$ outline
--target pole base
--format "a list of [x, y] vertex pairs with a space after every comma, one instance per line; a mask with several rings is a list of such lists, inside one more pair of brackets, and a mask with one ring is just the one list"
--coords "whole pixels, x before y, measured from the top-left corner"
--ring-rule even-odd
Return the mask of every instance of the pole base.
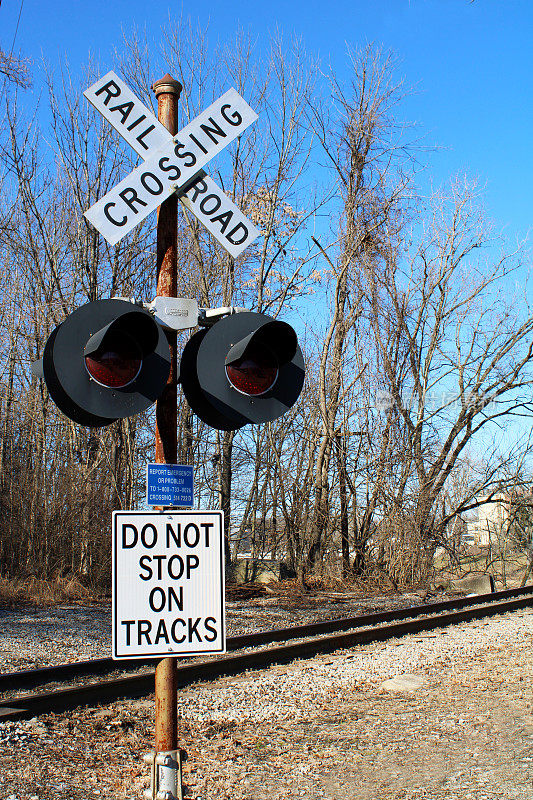
[[182, 763], [185, 755], [181, 749], [167, 751], [151, 752], [143, 756], [143, 761], [151, 766], [151, 775], [150, 788], [146, 789], [143, 794], [146, 800], [183, 800], [182, 769]]

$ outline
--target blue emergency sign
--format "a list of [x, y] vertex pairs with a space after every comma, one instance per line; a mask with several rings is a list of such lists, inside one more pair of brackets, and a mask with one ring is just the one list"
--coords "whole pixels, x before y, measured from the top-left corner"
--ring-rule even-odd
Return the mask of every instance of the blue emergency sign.
[[192, 508], [194, 503], [193, 467], [189, 465], [148, 463], [146, 475], [146, 505], [151, 506], [174, 506], [188, 508]]

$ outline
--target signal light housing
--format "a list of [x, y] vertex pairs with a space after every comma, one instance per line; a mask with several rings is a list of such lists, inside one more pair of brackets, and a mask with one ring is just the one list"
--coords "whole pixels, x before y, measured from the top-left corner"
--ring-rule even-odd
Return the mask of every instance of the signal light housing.
[[304, 362], [294, 329], [286, 323], [261, 314], [244, 312], [222, 318], [209, 328], [194, 334], [184, 348], [180, 368], [180, 381], [186, 398], [193, 411], [209, 426], [221, 430], [236, 430], [247, 424], [255, 424], [274, 420], [294, 405], [302, 389], [305, 375]]
[[92, 427], [101, 427], [145, 410], [162, 394], [170, 371], [170, 350], [165, 333], [149, 312], [126, 301], [110, 299], [91, 302], [81, 307], [71, 314], [51, 334], [45, 346], [42, 365], [43, 375], [51, 398], [63, 413], [76, 423]]

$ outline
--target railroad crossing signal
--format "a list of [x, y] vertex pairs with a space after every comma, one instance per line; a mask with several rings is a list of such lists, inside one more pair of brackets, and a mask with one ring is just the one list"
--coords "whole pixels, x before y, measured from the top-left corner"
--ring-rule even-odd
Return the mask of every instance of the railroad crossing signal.
[[[87, 89], [84, 95], [146, 161], [84, 214], [112, 245], [176, 190], [181, 203], [195, 214], [234, 258], [239, 255], [260, 233], [201, 168], [256, 120], [258, 116], [232, 88], [174, 137], [112, 71]], [[199, 320], [196, 300], [158, 297], [150, 307], [155, 317], [147, 309], [123, 300], [99, 300], [79, 308], [53, 331], [46, 344], [42, 361], [35, 364], [31, 371], [44, 378], [52, 400], [67, 417], [84, 426], [99, 427], [147, 409], [162, 395], [170, 372], [171, 355], [164, 328], [181, 329], [194, 327]], [[235, 430], [247, 424], [271, 421], [290, 409], [302, 390], [305, 370], [295, 331], [286, 323], [261, 314], [248, 312], [230, 315], [193, 335], [183, 351], [179, 378], [190, 407], [209, 426], [223, 430]]]
[[210, 328], [193, 334], [183, 351], [180, 368], [180, 381], [187, 400], [193, 411], [209, 426], [221, 430], [236, 430], [247, 424], [255, 424], [274, 420], [292, 407], [300, 394], [305, 376], [304, 362], [294, 329], [286, 323], [261, 314], [246, 312], [224, 317]]
[[52, 333], [45, 346], [42, 363], [42, 374], [51, 398], [63, 413], [76, 423], [92, 427], [106, 426], [117, 420], [143, 411], [153, 404], [163, 391], [169, 375], [171, 362], [169, 345], [163, 329], [148, 311], [123, 300], [110, 299], [92, 302], [80, 307], [66, 318]]
[[168, 131], [112, 70], [85, 91], [84, 95], [127, 141], [145, 161], [87, 211], [84, 215], [113, 246], [176, 190], [181, 203], [193, 213], [232, 256], [236, 257], [258, 237], [259, 231], [217, 185], [202, 171], [207, 162], [238, 137], [259, 117], [233, 88], [228, 91], [173, 137]]
[[[164, 331], [168, 324], [163, 307], [155, 317], [143, 307], [121, 299], [110, 299], [88, 303], [72, 313], [52, 332], [45, 346], [42, 362], [35, 362], [33, 373], [44, 378], [49, 394], [62, 413], [76, 423], [92, 427], [101, 427], [148, 409], [163, 392], [170, 370], [170, 349]], [[272, 421], [291, 408], [300, 394], [305, 376], [304, 362], [294, 329], [286, 323], [265, 315], [249, 312], [241, 312], [224, 317], [193, 335], [186, 344], [181, 359], [179, 380], [191, 409], [209, 426], [221, 430], [237, 430], [245, 425]], [[176, 307], [183, 306], [190, 319], [172, 323], [174, 328], [195, 327], [199, 315], [184, 306], [188, 301], [175, 300]]]

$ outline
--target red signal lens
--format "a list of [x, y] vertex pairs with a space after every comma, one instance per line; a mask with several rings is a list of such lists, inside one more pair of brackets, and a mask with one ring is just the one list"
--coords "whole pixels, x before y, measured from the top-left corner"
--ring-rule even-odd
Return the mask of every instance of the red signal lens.
[[125, 334], [114, 335], [112, 342], [107, 342], [100, 348], [89, 356], [85, 356], [85, 362], [88, 373], [97, 383], [107, 388], [123, 388], [132, 383], [139, 374], [142, 364], [142, 354], [135, 341]]
[[272, 351], [263, 345], [252, 344], [239, 359], [226, 366], [226, 375], [231, 385], [240, 393], [251, 396], [260, 396], [270, 390], [276, 382], [279, 372], [277, 359]]

